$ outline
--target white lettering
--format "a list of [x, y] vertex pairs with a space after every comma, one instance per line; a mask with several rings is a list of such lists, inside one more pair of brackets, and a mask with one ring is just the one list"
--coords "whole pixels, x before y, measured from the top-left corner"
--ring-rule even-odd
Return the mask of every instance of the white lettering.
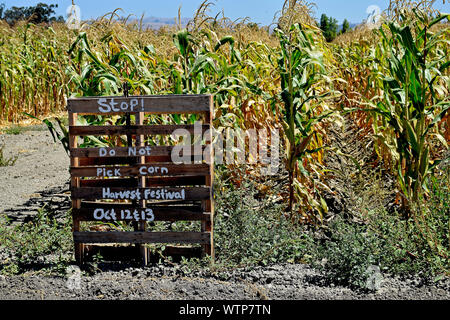
[[138, 102], [139, 104], [138, 99], [132, 99], [130, 102], [130, 107], [131, 111], [134, 111], [134, 109], [138, 104]]
[[116, 151], [113, 149], [109, 150], [109, 151], [105, 148], [100, 148], [99, 151], [99, 155], [100, 157], [104, 157], [108, 155], [111, 157], [114, 157], [116, 155]]
[[[136, 209], [132, 212], [131, 210], [125, 209], [120, 210], [120, 220], [129, 220], [144, 221], [151, 222], [155, 220], [155, 216], [152, 209], [147, 208], [143, 209]], [[115, 209], [107, 210], [100, 208], [96, 208], [93, 213], [94, 220], [108, 220], [117, 221], [117, 217]]]
[[120, 106], [120, 109], [123, 111], [127, 111], [129, 107], [127, 103], [128, 102], [122, 102]]
[[[100, 98], [97, 102], [99, 106], [98, 110], [103, 113], [114, 112], [128, 112], [126, 111], [133, 112], [138, 111], [137, 108], [139, 104], [139, 100], [137, 99], [133, 99], [129, 101], [129, 104], [127, 101], [123, 101], [120, 103], [120, 107], [115, 107], [119, 105], [119, 101], [117, 103], [113, 97], [108, 103], [108, 98]], [[141, 99], [141, 111], [145, 111], [144, 104], [144, 99]]]
[[104, 217], [104, 210], [102, 209], [96, 209], [94, 212], [94, 219], [98, 220], [102, 220]]
[[116, 105], [118, 105], [118, 103], [114, 101], [114, 98], [112, 98], [110, 104], [112, 111], [116, 112], [120, 112], [120, 109], [119, 108], [115, 108]]
[[116, 192], [112, 192], [110, 188], [102, 188], [102, 198], [105, 199], [111, 199], [132, 200], [141, 200], [141, 193], [139, 189], [134, 190], [130, 191], [130, 190]]
[[97, 177], [118, 177], [122, 176], [120, 170], [122, 169], [118, 168], [112, 169], [101, 168], [97, 168]]
[[139, 148], [133, 147], [129, 147], [128, 150], [128, 156], [137, 156], [138, 152], [140, 156], [150, 156], [151, 154], [151, 147], [147, 146], [145, 147]]
[[[186, 200], [185, 189], [181, 189], [180, 191], [173, 191], [171, 192], [166, 189], [144, 189], [144, 195], [143, 199], [146, 200], [154, 199], [157, 200], [171, 200], [173, 199]], [[133, 190], [128, 190], [116, 192], [111, 192], [110, 188], [102, 188], [102, 195], [103, 199], [110, 199], [133, 200], [141, 200], [141, 193], [139, 189]]]
[[98, 101], [99, 107], [99, 111], [103, 113], [106, 113], [111, 111], [111, 107], [107, 104], [107, 99], [103, 98], [100, 98]]
[[169, 174], [169, 172], [168, 168], [164, 167], [144, 167], [146, 166], [142, 167], [139, 170], [140, 175], [144, 176], [151, 175], [155, 175], [159, 174], [162, 175]]

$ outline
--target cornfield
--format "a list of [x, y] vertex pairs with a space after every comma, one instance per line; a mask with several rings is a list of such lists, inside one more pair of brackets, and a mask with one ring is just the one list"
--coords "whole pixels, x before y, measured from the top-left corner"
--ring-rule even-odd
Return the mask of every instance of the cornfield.
[[[38, 25], [23, 22], [12, 27], [0, 21], [0, 119], [3, 124], [21, 122], [27, 114], [40, 119], [47, 118], [65, 110], [65, 98], [75, 96], [122, 95], [122, 84], [128, 83], [132, 95], [165, 94], [213, 94], [215, 104], [214, 127], [250, 129], [273, 128], [282, 130], [284, 156], [289, 188], [285, 196], [292, 220], [321, 224], [328, 210], [320, 193], [326, 188], [324, 151], [328, 142], [327, 125], [340, 117], [347, 116], [359, 126], [361, 135], [373, 137], [375, 151], [379, 159], [397, 178], [399, 199], [409, 213], [410, 203], [418, 200], [421, 193], [427, 194], [426, 177], [433, 174], [445, 155], [450, 138], [449, 49], [450, 33], [449, 16], [430, 10], [430, 2], [392, 1], [381, 26], [373, 30], [361, 27], [337, 38], [333, 43], [327, 43], [312, 17], [313, 5], [304, 1], [287, 0], [277, 17], [275, 31], [249, 23], [246, 19], [233, 21], [223, 16], [210, 17], [208, 13], [211, 3], [205, 1], [187, 27], [162, 28], [158, 30], [143, 29], [141, 21], [130, 22], [119, 18], [119, 9], [104, 16], [91, 23], [84, 23], [79, 30], [70, 30], [64, 24]], [[80, 120], [89, 123], [108, 120], [86, 117]], [[108, 144], [108, 141], [86, 139], [86, 143]], [[145, 121], [164, 122], [162, 118], [150, 117]], [[238, 184], [243, 177], [234, 176], [233, 183]]]

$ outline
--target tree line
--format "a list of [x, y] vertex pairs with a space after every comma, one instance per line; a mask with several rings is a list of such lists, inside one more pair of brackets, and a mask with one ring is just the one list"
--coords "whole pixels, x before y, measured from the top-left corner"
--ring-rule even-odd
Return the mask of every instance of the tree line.
[[60, 22], [64, 22], [63, 16], [55, 16], [56, 13], [55, 10], [59, 6], [56, 4], [51, 4], [39, 3], [35, 6], [22, 7], [18, 7], [14, 6], [10, 8], [6, 9], [5, 4], [1, 3], [0, 6], [0, 20], [4, 20], [12, 27], [16, 22], [21, 21], [26, 21], [37, 24], [42, 23]]
[[338, 23], [336, 19], [328, 16], [324, 14], [322, 14], [320, 21], [320, 28], [322, 31], [327, 41], [330, 42], [334, 40], [338, 35], [343, 34], [350, 30], [350, 25], [349, 20], [345, 19], [340, 30], [339, 29]]

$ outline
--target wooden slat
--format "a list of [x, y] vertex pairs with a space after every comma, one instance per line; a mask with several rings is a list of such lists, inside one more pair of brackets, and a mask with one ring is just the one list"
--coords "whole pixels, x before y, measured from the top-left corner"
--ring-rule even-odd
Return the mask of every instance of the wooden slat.
[[[209, 255], [214, 259], [215, 254], [214, 251], [213, 241], [213, 227], [214, 207], [212, 199], [212, 195], [211, 197], [202, 202], [202, 207], [203, 211], [211, 213], [211, 219], [207, 221], [201, 222], [201, 232], [210, 232], [210, 244], [204, 245], [204, 252]], [[207, 138], [207, 143], [210, 147], [209, 158], [210, 168], [211, 174], [206, 177], [206, 185], [212, 188], [213, 184], [214, 172], [214, 154], [213, 156], [214, 151], [212, 147], [213, 138], [211, 130], [210, 132], [209, 130]], [[213, 104], [213, 98], [211, 95], [210, 100], [211, 109], [210, 112], [206, 114], [205, 119], [206, 123], [212, 125], [213, 117], [213, 112], [212, 108]]]
[[126, 178], [122, 179], [98, 179], [80, 180], [80, 187], [108, 187], [115, 188], [113, 187], [129, 188], [138, 187], [138, 183], [137, 179], [133, 178]]
[[[138, 246], [141, 254], [141, 258], [144, 266], [148, 264], [149, 253], [148, 249], [144, 246]], [[145, 135], [140, 135], [136, 137], [136, 142], [135, 147], [141, 148], [140, 150], [145, 147]], [[141, 220], [135, 228], [135, 231], [143, 232], [147, 231], [147, 223]], [[145, 113], [137, 113], [135, 116], [137, 125], [143, 125], [144, 123]], [[145, 178], [141, 177], [137, 179], [139, 188], [143, 188], [147, 187], [146, 184]], [[145, 155], [142, 155], [137, 158], [137, 163], [141, 164], [145, 164]], [[146, 202], [142, 199], [139, 203], [139, 207], [146, 208]]]
[[[126, 147], [110, 148], [76, 148], [71, 150], [70, 153], [71, 157], [88, 158], [96, 157], [105, 158], [109, 158], [118, 157], [122, 158], [139, 156], [139, 150], [142, 150], [144, 156], [148, 157], [152, 156], [153, 157], [159, 156], [170, 157], [175, 146], [150, 146], [148, 147], [144, 147], [142, 148], [136, 147], [136, 155], [134, 155], [135, 147], [130, 148]], [[196, 147], [192, 146], [190, 149], [190, 155], [203, 155], [204, 149], [205, 151], [205, 146], [200, 146]]]
[[74, 242], [77, 243], [93, 244], [110, 243], [135, 243], [139, 244], [152, 243], [171, 243], [190, 244], [194, 243], [205, 244], [210, 244], [210, 233], [204, 232], [74, 232]]
[[94, 256], [99, 254], [106, 261], [117, 261], [128, 262], [136, 259], [137, 255], [138, 248], [136, 246], [128, 244], [114, 245], [108, 244], [104, 245], [103, 243], [99, 245], [84, 245], [84, 251], [86, 256], [86, 260], [91, 260]]
[[[131, 205], [127, 206], [121, 205], [110, 206], [98, 205], [93, 208], [73, 209], [73, 215], [80, 221], [100, 221], [104, 222], [125, 221], [135, 221], [135, 219], [127, 217], [125, 213], [123, 220], [121, 216], [121, 210], [129, 210], [132, 212], [136, 210], [140, 211], [145, 209]], [[209, 213], [203, 213], [201, 209], [197, 207], [183, 206], [148, 206], [148, 208], [152, 209], [154, 216], [154, 221], [209, 221], [211, 218]], [[115, 221], [110, 216], [99, 219], [94, 217], [94, 210], [103, 208], [104, 212], [114, 210], [116, 217]]]
[[172, 177], [162, 178], [156, 177], [146, 178], [146, 186], [148, 187], [167, 186], [200, 186], [205, 185], [206, 180], [205, 176], [188, 176], [184, 177]]
[[[122, 157], [108, 158], [78, 158], [80, 167], [88, 166], [111, 165], [131, 165], [136, 162], [134, 158]], [[167, 163], [172, 162], [171, 156], [151, 156], [149, 157], [145, 157], [145, 163]], [[191, 157], [192, 161], [194, 161], [194, 157]]]
[[[117, 177], [140, 176], [146, 177], [153, 176], [161, 177], [186, 176], [205, 176], [210, 174], [211, 169], [209, 165], [205, 164], [181, 164], [179, 165], [167, 163], [151, 163], [153, 164], [136, 165], [132, 166], [96, 167], [71, 167], [71, 173], [72, 177]], [[142, 170], [143, 174], [140, 174]]]
[[[139, 191], [139, 195], [140, 199], [136, 199], [136, 200], [156, 200], [160, 201], [175, 200], [204, 200], [210, 198], [211, 194], [211, 189], [203, 187], [188, 187], [184, 188], [133, 188], [135, 189], [127, 188], [74, 188], [72, 191], [72, 199], [83, 199], [87, 200], [104, 199], [112, 199], [103, 195], [103, 189], [107, 189], [111, 193], [122, 192], [126, 192], [128, 191], [133, 192], [137, 195]], [[158, 199], [156, 198], [151, 198], [148, 192], [156, 191], [160, 191], [164, 190], [169, 193], [173, 193], [175, 192], [180, 194], [184, 192], [184, 199], [170, 199], [167, 197]], [[115, 200], [133, 200], [130, 193], [127, 198], [121, 199], [113, 199]], [[145, 194], [145, 190], [148, 190], [147, 195], [147, 199], [146, 199]]]
[[[155, 177], [147, 178], [145, 179], [147, 187], [172, 186], [200, 186], [205, 185], [206, 180], [205, 176], [188, 176], [184, 177], [163, 177], [165, 178]], [[138, 181], [134, 178], [126, 178], [122, 179], [98, 179], [80, 180], [80, 187], [126, 187], [138, 187]]]
[[[75, 250], [74, 255], [75, 253], [75, 259], [79, 265], [80, 264], [83, 263], [83, 244], [75, 244], [74, 248]], [[77, 148], [78, 144], [78, 138], [74, 136], [69, 136], [69, 147], [73, 149], [73, 148]], [[76, 113], [70, 113], [69, 116], [69, 126], [76, 124], [78, 116]], [[71, 188], [75, 188], [80, 187], [80, 179], [75, 177], [71, 177]], [[80, 221], [75, 218], [73, 220], [72, 232], [78, 232], [80, 229]], [[71, 167], [77, 167], [79, 164], [79, 159], [75, 157], [70, 158]], [[72, 208], [76, 209], [80, 207], [82, 201], [78, 200], [72, 199]]]
[[[128, 126], [69, 126], [69, 134], [73, 136], [110, 136], [133, 135], [171, 135], [174, 131], [178, 129], [187, 130], [190, 134], [194, 134], [195, 125], [153, 125], [149, 126], [143, 125], [132, 125]], [[210, 125], [202, 125], [198, 127], [201, 128], [201, 132], [202, 134], [210, 129]]]
[[[106, 202], [85, 201], [81, 201], [81, 208], [84, 209], [91, 209], [99, 207], [107, 208], [130, 209], [135, 207], [133, 204], [129, 203]], [[200, 205], [183, 205], [171, 206], [170, 204], [157, 202], [159, 203], [155, 204], [150, 204], [153, 208], [157, 208], [161, 207], [163, 208], [167, 206], [171, 208], [173, 207], [183, 209], [201, 212], [202, 209]]]
[[[134, 158], [120, 157], [108, 158], [104, 157], [106, 158], [78, 158], [79, 160], [79, 166], [81, 167], [88, 166], [109, 165], [130, 165], [135, 163], [136, 162]], [[161, 160], [163, 159], [158, 159]]]
[[[201, 248], [199, 247], [185, 246], [182, 247], [178, 246], [173, 246], [167, 245], [163, 251], [162, 255], [172, 257], [177, 256], [189, 258], [201, 258], [202, 252]], [[178, 260], [174, 260], [175, 263]]]
[[[199, 113], [210, 112], [210, 95], [169, 95], [165, 96], [141, 96], [119, 97], [96, 97], [84, 98], [68, 99], [68, 111], [72, 113], [85, 114], [121, 114], [129, 112], [135, 113], [140, 112], [154, 114], [195, 114]], [[116, 104], [112, 110], [111, 106], [111, 98]], [[131, 110], [132, 100], [135, 105], [137, 101], [137, 105]], [[127, 105], [121, 103], [127, 103], [128, 109], [121, 109]]]

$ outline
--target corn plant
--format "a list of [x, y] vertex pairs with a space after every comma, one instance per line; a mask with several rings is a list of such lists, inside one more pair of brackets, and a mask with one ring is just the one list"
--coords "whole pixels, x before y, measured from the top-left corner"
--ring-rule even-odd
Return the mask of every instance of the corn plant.
[[41, 120], [38, 118], [30, 114], [26, 113], [24, 113], [25, 115], [46, 125], [55, 143], [58, 141], [63, 145], [65, 151], [66, 151], [67, 155], [70, 155], [69, 138], [69, 132], [67, 128], [63, 123], [61, 119], [57, 117], [56, 116], [54, 120], [58, 123], [59, 129], [55, 128], [54, 124], [48, 119]]
[[0, 69], [0, 119], [8, 121], [19, 121], [23, 112], [32, 113], [36, 116], [43, 112], [48, 113], [60, 110], [64, 104], [64, 95], [66, 88], [66, 78], [64, 72], [64, 56], [61, 44], [64, 44], [64, 40], [59, 38], [57, 32], [52, 28], [43, 29], [30, 23], [21, 23], [14, 29], [4, 25], [0, 24], [0, 50], [1, 54]]
[[150, 47], [145, 48], [139, 59], [135, 57], [121, 39], [112, 32], [108, 32], [101, 40], [107, 46], [102, 50], [96, 51], [92, 48], [85, 32], [81, 32], [73, 44], [68, 52], [72, 59], [72, 65], [68, 67], [67, 73], [71, 76], [71, 81], [75, 82], [77, 88], [81, 91], [83, 96], [115, 95], [119, 94], [123, 82], [130, 83], [132, 92], [151, 94], [153, 93], [153, 80], [148, 65], [149, 55], [151, 51]]
[[282, 122], [286, 143], [286, 167], [289, 174], [289, 210], [292, 216], [295, 197], [295, 189], [297, 174], [305, 172], [302, 161], [305, 156], [318, 151], [323, 147], [319, 146], [314, 149], [309, 149], [311, 142], [316, 135], [315, 125], [330, 116], [331, 111], [321, 108], [320, 103], [328, 96], [329, 92], [319, 94], [318, 85], [323, 83], [324, 77], [326, 72], [323, 61], [323, 53], [315, 46], [314, 31], [306, 28], [299, 24], [293, 24], [290, 29], [288, 34], [279, 29], [276, 30], [280, 41], [281, 50], [278, 62], [278, 68], [281, 80], [281, 99], [284, 105], [281, 111]]
[[[421, 190], [428, 190], [425, 182], [427, 177], [441, 161], [432, 157], [433, 151], [432, 138], [437, 139], [444, 147], [448, 148], [447, 142], [438, 130], [438, 125], [447, 113], [450, 106], [450, 100], [447, 86], [449, 79], [445, 72], [450, 65], [448, 57], [443, 48], [448, 47], [450, 41], [444, 37], [449, 31], [447, 27], [436, 33], [431, 32], [430, 29], [444, 19], [448, 19], [449, 15], [440, 15], [433, 18], [418, 10], [414, 10], [414, 20], [403, 20], [402, 26], [394, 22], [389, 22], [378, 30], [383, 38], [379, 46], [381, 54], [382, 66], [379, 76], [382, 80], [383, 98], [371, 110], [376, 112], [381, 120], [381, 124], [375, 128], [379, 137], [389, 149], [396, 164], [399, 185], [404, 196], [410, 201], [417, 201]], [[406, 210], [408, 206], [405, 200], [404, 205]]]

